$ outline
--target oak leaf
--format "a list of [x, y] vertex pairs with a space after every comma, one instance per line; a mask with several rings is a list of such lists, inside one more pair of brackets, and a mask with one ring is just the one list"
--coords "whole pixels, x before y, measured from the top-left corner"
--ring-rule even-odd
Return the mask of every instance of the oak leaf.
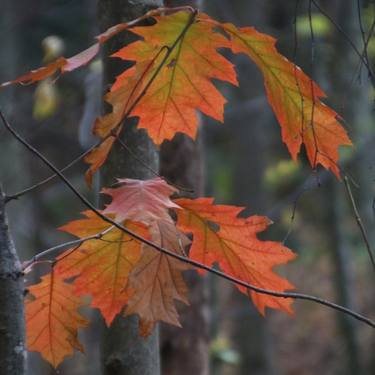
[[[187, 265], [166, 255], [161, 253], [150, 247], [144, 245], [141, 258], [130, 275], [129, 287], [134, 293], [130, 298], [126, 311], [126, 315], [138, 314], [140, 318], [140, 332], [144, 337], [151, 333], [157, 321], [161, 321], [180, 326], [174, 300], [178, 300], [187, 304], [187, 288], [181, 272], [190, 269]], [[103, 189], [102, 192], [111, 196], [112, 200], [103, 212], [114, 216], [118, 222], [125, 219], [141, 222], [148, 225], [152, 242], [184, 256], [184, 250], [189, 241], [187, 237], [177, 229], [169, 213], [170, 209], [179, 209], [178, 205], [173, 202], [169, 197], [178, 190], [159, 178], [144, 181], [132, 179], [117, 179], [121, 186], [113, 189]]]
[[[80, 295], [92, 295], [91, 306], [100, 310], [108, 326], [112, 323], [113, 319], [127, 303], [131, 292], [128, 287], [129, 275], [141, 256], [141, 243], [137, 240], [106, 222], [89, 211], [84, 212], [86, 218], [70, 222], [60, 229], [81, 238], [104, 232], [100, 239], [93, 239], [86, 241], [76, 249], [66, 250], [57, 260], [56, 271], [64, 278], [76, 277], [73, 283], [76, 293]], [[148, 239], [148, 232], [142, 224], [125, 221], [124, 226], [135, 233]]]
[[[207, 23], [191, 21], [193, 16], [190, 12], [181, 11], [171, 15], [155, 18], [157, 22], [154, 26], [132, 28], [130, 31], [142, 37], [144, 40], [137, 41], [119, 50], [112, 56], [127, 60], [134, 61], [138, 64], [147, 61], [155, 61], [145, 78], [143, 84], [150, 81], [168, 52], [174, 47], [146, 93], [130, 115], [139, 117], [138, 127], [147, 129], [149, 135], [156, 144], [160, 144], [167, 139], [172, 139], [177, 132], [184, 133], [194, 139], [196, 135], [198, 120], [196, 110], [223, 122], [223, 111], [226, 100], [211, 81], [215, 79], [237, 84], [236, 74], [231, 63], [217, 52], [217, 48], [230, 47], [228, 40], [221, 34], [213, 32], [214, 25]], [[111, 90], [116, 91], [125, 84], [129, 74], [126, 72], [118, 77]]]
[[278, 52], [275, 46], [276, 41], [273, 37], [261, 33], [250, 27], [238, 28], [232, 24], [220, 24], [215, 21], [210, 21], [219, 26], [230, 38], [231, 48], [234, 53], [244, 53], [258, 66], [263, 74], [268, 100], [281, 126], [283, 140], [286, 144], [293, 159], [295, 160], [303, 143], [305, 147], [308, 159], [313, 168], [320, 164], [333, 172], [336, 176], [340, 178], [340, 171], [337, 164], [339, 157], [339, 147], [352, 144], [344, 128], [338, 121], [338, 114], [322, 102], [321, 98], [326, 96], [319, 86], [298, 67]]
[[56, 368], [61, 363], [65, 356], [72, 355], [75, 349], [83, 352], [83, 349], [77, 338], [79, 328], [83, 328], [88, 325], [88, 321], [79, 314], [78, 309], [83, 306], [82, 300], [73, 293], [74, 287], [64, 282], [62, 278], [52, 269], [51, 273], [42, 277], [41, 281], [37, 284], [33, 285], [28, 288], [30, 294], [33, 298], [26, 299], [26, 319], [27, 347], [29, 351], [35, 351], [40, 352], [43, 358]]
[[116, 188], [106, 188], [102, 190], [102, 193], [110, 195], [112, 199], [103, 212], [106, 214], [114, 214], [117, 221], [122, 221], [126, 219], [149, 224], [155, 221], [162, 220], [171, 220], [168, 209], [179, 209], [178, 205], [171, 200], [170, 196], [178, 190], [160, 178], [149, 179], [144, 181], [135, 179], [117, 179], [121, 186]]
[[[130, 287], [134, 290], [134, 294], [130, 298], [128, 306], [125, 312], [128, 315], [135, 313], [139, 315], [140, 319], [139, 324], [140, 333], [143, 337], [149, 335], [158, 321], [163, 321], [180, 327], [177, 310], [176, 311], [175, 300], [188, 304], [188, 289], [183, 278], [182, 272], [191, 268], [187, 264], [163, 254], [148, 246], [144, 246], [142, 258], [132, 272], [130, 280]], [[151, 237], [153, 242], [180, 255], [185, 255], [184, 250], [186, 246], [190, 243], [189, 239], [181, 232], [177, 229], [172, 221], [158, 220], [153, 223], [150, 229]]]
[[[253, 216], [246, 218], [239, 218], [238, 215], [244, 208], [224, 205], [213, 205], [213, 198], [199, 198], [194, 200], [186, 199], [178, 199], [174, 201], [183, 209], [177, 211], [177, 227], [184, 232], [193, 234], [193, 241], [188, 257], [209, 266], [218, 263], [224, 272], [240, 280], [261, 288], [281, 292], [286, 290], [293, 289], [293, 285], [283, 278], [274, 273], [272, 267], [286, 263], [295, 258], [295, 254], [280, 243], [260, 240], [256, 237], [258, 233], [265, 230], [270, 223], [268, 218], [257, 216]], [[254, 304], [263, 315], [266, 307], [283, 310], [292, 314], [291, 299], [283, 299], [250, 291]], [[248, 294], [247, 289], [237, 286], [243, 293]]]

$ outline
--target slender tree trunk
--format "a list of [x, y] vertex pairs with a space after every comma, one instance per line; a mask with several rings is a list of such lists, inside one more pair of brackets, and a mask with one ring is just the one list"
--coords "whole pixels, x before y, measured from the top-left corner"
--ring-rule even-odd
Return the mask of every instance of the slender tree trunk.
[[[103, 374], [108, 375], [159, 375], [160, 369], [158, 334], [157, 328], [152, 335], [145, 339], [138, 335], [138, 320], [134, 315], [126, 318], [118, 316], [109, 329], [105, 329], [103, 340], [102, 360]], [[160, 1], [152, 0], [100, 0], [98, 10], [100, 29], [104, 30], [117, 23], [124, 22], [137, 18], [151, 9], [161, 5]], [[150, 171], [142, 166], [121, 148], [115, 146], [106, 164], [102, 169], [101, 186], [109, 186], [115, 182], [115, 178], [122, 177], [145, 179], [153, 177]], [[134, 121], [126, 124], [121, 138], [134, 153], [155, 171], [158, 167], [158, 155], [156, 149], [144, 130], [136, 130]], [[114, 39], [108, 46], [105, 52], [104, 67], [104, 85], [106, 89], [114, 80], [115, 76], [119, 73], [119, 67], [113, 59], [109, 59], [108, 56], [125, 44], [133, 40], [131, 34]]]
[[8, 225], [5, 213], [5, 202], [4, 195], [0, 186], [0, 307], [0, 374], [5, 375], [24, 375], [26, 370], [25, 367], [26, 358], [25, 339], [23, 293], [24, 289], [21, 265], [8, 229]]
[[[357, 73], [358, 63], [358, 58], [346, 42], [341, 33], [335, 32], [333, 39], [334, 49], [332, 54], [329, 74], [332, 86], [330, 97], [334, 100], [334, 104], [338, 111], [353, 128], [352, 137], [359, 138], [364, 136], [363, 124], [368, 123], [370, 106], [365, 87], [369, 87], [363, 73], [364, 79], [360, 87], [357, 82], [353, 82], [353, 75]], [[352, 214], [348, 203], [349, 199], [346, 194], [343, 184], [338, 184], [334, 181], [330, 187], [333, 220], [331, 222], [331, 247], [335, 276], [336, 291], [339, 303], [352, 309], [356, 310], [354, 263], [354, 254], [346, 229], [346, 221]], [[342, 337], [343, 346], [345, 351], [345, 370], [347, 374], [359, 375], [364, 373], [358, 335], [358, 323], [340, 313], [337, 318]], [[340, 26], [357, 46], [360, 39], [360, 31], [358, 23], [357, 2], [334, 1], [329, 4], [335, 11], [336, 19], [340, 20]], [[361, 195], [369, 197], [372, 193], [369, 184], [373, 184], [369, 176], [365, 177], [368, 171], [362, 175], [364, 167], [357, 165], [359, 184], [361, 188]], [[371, 207], [370, 198], [367, 205]], [[343, 63], [338, 65], [338, 60]]]
[[[4, 195], [0, 185], [0, 307], [0, 375], [24, 375], [26, 371], [26, 361], [24, 309], [23, 305], [24, 289], [21, 267], [13, 241], [10, 236], [8, 226], [8, 219], [5, 213]], [[15, 20], [17, 12], [17, 5], [9, 0], [3, 0], [1, 4], [2, 22], [0, 22], [0, 43], [7, 51], [0, 60], [0, 82], [6, 81], [15, 74], [17, 64], [16, 51], [14, 47], [17, 43], [19, 31], [15, 26]], [[19, 166], [23, 159], [19, 157], [17, 141], [5, 140], [0, 129], [0, 145], [3, 155], [12, 155], [12, 162]], [[0, 99], [0, 106], [10, 114], [14, 109], [15, 97], [12, 89], [3, 92]], [[8, 158], [4, 157], [0, 168], [0, 178], [7, 181], [12, 180], [12, 173], [15, 169], [10, 170]], [[22, 215], [21, 210], [15, 207], [13, 218], [18, 221]]]
[[[208, 290], [207, 281], [198, 276], [195, 272], [186, 272], [185, 278], [189, 286], [189, 306], [181, 306], [179, 310], [182, 326], [181, 330], [171, 326], [163, 326], [161, 332], [161, 348], [163, 375], [178, 375], [183, 374], [208, 375], [209, 369], [209, 341], [207, 316]], [[172, 141], [163, 143], [160, 154], [160, 173], [170, 181], [182, 187], [192, 189], [193, 193], [182, 192], [181, 195], [195, 197], [202, 195], [203, 191], [203, 170], [201, 150], [202, 144], [199, 136], [195, 141], [182, 134], [177, 134]], [[189, 5], [198, 9], [203, 2], [199, 0], [164, 0], [164, 6], [172, 7]]]

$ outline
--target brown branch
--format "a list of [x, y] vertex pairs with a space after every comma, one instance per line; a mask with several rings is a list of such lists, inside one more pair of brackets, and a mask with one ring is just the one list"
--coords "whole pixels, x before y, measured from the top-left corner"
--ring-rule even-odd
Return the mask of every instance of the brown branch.
[[199, 269], [207, 271], [231, 282], [255, 292], [276, 297], [297, 299], [311, 301], [325, 306], [341, 312], [350, 316], [374, 328], [375, 328], [375, 321], [372, 320], [348, 308], [339, 305], [321, 298], [306, 294], [290, 292], [279, 292], [257, 287], [253, 285], [224, 273], [220, 271], [164, 248], [142, 237], [106, 216], [82, 195], [62, 173], [43, 155], [19, 135], [12, 127], [5, 118], [0, 109], [0, 117], [6, 129], [22, 144], [32, 153], [54, 172], [83, 204], [97, 215], [101, 219], [111, 224], [125, 233], [137, 240], [166, 255], [195, 267]]

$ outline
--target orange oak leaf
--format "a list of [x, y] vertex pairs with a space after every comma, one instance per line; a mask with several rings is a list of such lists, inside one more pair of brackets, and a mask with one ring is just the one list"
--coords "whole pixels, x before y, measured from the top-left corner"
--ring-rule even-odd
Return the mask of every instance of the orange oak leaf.
[[[178, 300], [187, 303], [187, 289], [181, 272], [190, 268], [187, 265], [165, 255], [150, 247], [144, 246], [141, 258], [131, 273], [129, 282], [130, 288], [134, 293], [130, 298], [126, 311], [126, 315], [135, 314], [140, 315], [140, 332], [144, 337], [151, 333], [157, 321], [161, 321], [180, 326], [174, 300]], [[128, 219], [144, 223], [149, 227], [151, 238], [154, 243], [183, 255], [184, 249], [189, 242], [188, 238], [177, 229], [169, 213], [169, 209], [180, 209], [169, 197], [177, 190], [160, 178], [150, 180], [145, 181], [130, 179], [118, 179], [123, 185], [114, 189], [103, 189], [103, 193], [108, 194], [112, 197], [112, 201], [103, 212], [115, 216], [116, 220], [120, 221]]]
[[[92, 296], [91, 306], [100, 310], [108, 326], [112, 323], [114, 317], [118, 314], [128, 301], [131, 292], [128, 288], [129, 274], [140, 258], [141, 252], [141, 243], [120, 230], [99, 218], [92, 212], [83, 212], [86, 218], [70, 222], [61, 229], [80, 238], [89, 236], [104, 232], [100, 239], [94, 239], [86, 241], [76, 249], [66, 250], [57, 260], [56, 270], [62, 277], [67, 278], [77, 276], [73, 282], [75, 293], [82, 295], [88, 294]], [[130, 230], [145, 238], [148, 238], [148, 232], [142, 224], [125, 221], [124, 225]]]
[[43, 358], [56, 368], [61, 363], [65, 356], [72, 355], [75, 349], [83, 352], [83, 349], [78, 340], [78, 329], [88, 326], [88, 321], [79, 314], [78, 310], [83, 304], [81, 300], [73, 292], [73, 286], [63, 282], [63, 280], [53, 269], [50, 274], [43, 276], [40, 283], [30, 286], [28, 289], [33, 298], [28, 298], [25, 305], [26, 311], [26, 324], [27, 346], [28, 350], [40, 352]]
[[[143, 85], [151, 79], [172, 47], [177, 43], [144, 96], [130, 115], [139, 117], [138, 127], [147, 129], [149, 135], [156, 144], [160, 144], [167, 139], [172, 139], [177, 132], [182, 132], [195, 139], [198, 123], [197, 110], [220, 121], [223, 121], [223, 108], [226, 101], [211, 81], [215, 79], [237, 84], [236, 74], [231, 63], [217, 52], [217, 48], [230, 47], [230, 43], [223, 35], [213, 32], [214, 25], [208, 23], [194, 22], [188, 26], [193, 16], [190, 12], [181, 11], [174, 14], [161, 17], [154, 17], [158, 21], [155, 25], [147, 27], [136, 27], [130, 30], [144, 39], [124, 47], [112, 56], [127, 60], [134, 61], [138, 64], [147, 61], [155, 61], [147, 73]], [[112, 91], [119, 90], [129, 76], [128, 71], [119, 76], [113, 86]]]
[[179, 209], [178, 205], [171, 200], [170, 196], [178, 190], [173, 187], [160, 178], [150, 179], [145, 181], [133, 179], [118, 179], [118, 182], [122, 184], [120, 187], [111, 189], [107, 188], [102, 190], [102, 193], [109, 194], [112, 198], [112, 202], [102, 211], [106, 214], [114, 214], [117, 221], [122, 221], [126, 219], [149, 224], [154, 221], [163, 220], [172, 220], [167, 209]]
[[271, 36], [258, 32], [253, 27], [238, 28], [232, 24], [220, 24], [213, 20], [205, 19], [220, 27], [230, 38], [232, 52], [237, 53], [244, 53], [258, 66], [263, 74], [268, 99], [281, 127], [283, 140], [286, 144], [293, 159], [295, 160], [303, 143], [305, 147], [308, 159], [313, 168], [320, 164], [333, 172], [336, 176], [340, 178], [340, 171], [337, 164], [339, 157], [339, 147], [352, 144], [344, 128], [338, 121], [337, 113], [324, 104], [320, 99], [326, 96], [319, 86], [298, 67], [289, 61], [277, 51], [275, 44], [276, 40]]
[[[193, 240], [189, 255], [190, 258], [210, 266], [217, 262], [224, 272], [234, 277], [258, 287], [275, 291], [282, 291], [293, 289], [293, 285], [283, 278], [274, 273], [272, 267], [283, 264], [295, 258], [295, 254], [289, 249], [277, 242], [263, 241], [257, 238], [258, 233], [265, 230], [270, 223], [268, 218], [257, 216], [253, 216], [246, 218], [239, 218], [238, 215], [244, 208], [224, 205], [213, 205], [213, 198], [200, 198], [195, 200], [185, 199], [178, 199], [174, 201], [184, 210], [177, 210], [177, 227], [187, 233], [193, 233]], [[283, 299], [251, 292], [250, 293], [254, 303], [260, 312], [264, 315], [266, 307], [283, 310], [292, 314], [291, 299]], [[237, 286], [243, 293], [249, 294], [245, 288]]]
[[[139, 327], [139, 331], [142, 336], [146, 336], [150, 334], [158, 321], [163, 321], [180, 327], [177, 310], [176, 311], [175, 300], [188, 304], [187, 294], [188, 290], [181, 272], [191, 269], [188, 265], [161, 253], [152, 248], [144, 246], [142, 258], [133, 271], [130, 278], [130, 287], [135, 290], [130, 300], [125, 312], [128, 315], [136, 313], [140, 316]], [[153, 223], [150, 231], [153, 242], [163, 247], [184, 256], [184, 249], [190, 242], [186, 236], [176, 228], [172, 221], [168, 221], [158, 220]]]

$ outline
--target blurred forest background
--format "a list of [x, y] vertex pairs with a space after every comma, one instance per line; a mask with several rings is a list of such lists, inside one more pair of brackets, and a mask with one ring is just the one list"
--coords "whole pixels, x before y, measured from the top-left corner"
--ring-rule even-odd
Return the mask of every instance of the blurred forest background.
[[[205, 195], [215, 197], [217, 203], [235, 204], [247, 207], [246, 213], [268, 215], [275, 223], [263, 237], [277, 241], [283, 241], [300, 255], [297, 260], [279, 271], [294, 283], [299, 291], [323, 297], [349, 307], [370, 317], [375, 315], [375, 276], [343, 183], [324, 170], [312, 171], [302, 154], [298, 162], [292, 162], [280, 136], [280, 129], [267, 102], [261, 76], [255, 67], [240, 55], [232, 56], [238, 68], [240, 88], [224, 87], [228, 101], [224, 126], [202, 117], [205, 126], [201, 130], [204, 167]], [[353, 193], [372, 246], [375, 239], [373, 204], [374, 197], [375, 160], [374, 88], [352, 45], [362, 52], [366, 40], [373, 31], [375, 19], [375, 2], [371, 0], [322, 0], [317, 2], [330, 19], [307, 0], [207, 0], [203, 7], [212, 17], [241, 26], [252, 26], [277, 38], [279, 50], [315, 79], [328, 94], [327, 101], [341, 116], [356, 147], [342, 150], [341, 165], [352, 186]], [[209, 276], [209, 350], [211, 375], [293, 375], [332, 374], [363, 375], [375, 373], [375, 333], [370, 328], [329, 309], [309, 302], [295, 302], [296, 317], [292, 318], [279, 312], [270, 312], [263, 319], [247, 299], [222, 280]], [[56, 81], [46, 80], [34, 86], [7, 88], [0, 92], [0, 104], [12, 124], [36, 147], [62, 168], [93, 144], [90, 128], [95, 118], [101, 111], [101, 61], [96, 62]], [[52, 60], [62, 54], [68, 57], [89, 46], [98, 32], [95, 0], [0, 0], [0, 82], [4, 82]], [[69, 239], [55, 228], [77, 217], [82, 208], [63, 184], [55, 180], [8, 205], [12, 233], [22, 260], [30, 259], [35, 253]], [[49, 171], [0, 128], [0, 180], [8, 194], [14, 193], [50, 175]], [[58, 371], [60, 375], [99, 375], [99, 332], [103, 322], [91, 311], [95, 324], [82, 335], [87, 355], [77, 354], [65, 361]], [[66, 176], [94, 201], [96, 195], [86, 189], [83, 176], [86, 166], [82, 163], [69, 169]], [[29, 353], [30, 374], [46, 375], [57, 373], [37, 355]], [[370, 62], [375, 56], [375, 38], [370, 36], [367, 51]]]

